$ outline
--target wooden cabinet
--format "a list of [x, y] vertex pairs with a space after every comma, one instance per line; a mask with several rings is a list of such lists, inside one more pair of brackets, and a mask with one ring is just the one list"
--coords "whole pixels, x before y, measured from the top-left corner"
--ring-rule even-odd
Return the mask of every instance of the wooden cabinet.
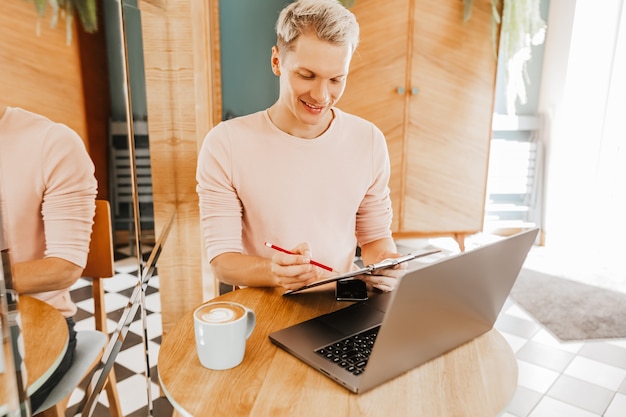
[[489, 150], [497, 62], [491, 36], [491, 0], [475, 0], [470, 21], [463, 22], [463, 4], [458, 0], [358, 0], [352, 9], [361, 25], [361, 41], [353, 60], [345, 93], [338, 105], [344, 110], [361, 116], [375, 123], [386, 136], [390, 153], [392, 174], [390, 185], [394, 210], [393, 230], [397, 237], [454, 235], [462, 246], [462, 236], [482, 230], [484, 211]]

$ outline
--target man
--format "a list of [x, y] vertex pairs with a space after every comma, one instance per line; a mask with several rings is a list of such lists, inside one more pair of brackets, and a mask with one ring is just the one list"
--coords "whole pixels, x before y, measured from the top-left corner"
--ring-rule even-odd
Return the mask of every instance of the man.
[[71, 365], [76, 343], [73, 318], [77, 308], [70, 298], [69, 288], [80, 278], [86, 262], [95, 210], [97, 187], [93, 164], [80, 137], [65, 125], [55, 123], [39, 115], [17, 108], [12, 108], [0, 105], [0, 187], [4, 224], [4, 231], [10, 251], [12, 266], [13, 289], [20, 294], [27, 294], [48, 303], [57, 309], [66, 317], [69, 333], [68, 348], [65, 356], [54, 374], [31, 397], [31, 409], [35, 411]]
[[[230, 284], [244, 286], [280, 286], [286, 289], [295, 289], [333, 274], [308, 262], [312, 259], [342, 272], [352, 270], [355, 250], [359, 244], [364, 264], [399, 256], [390, 232], [392, 213], [388, 184], [390, 172], [389, 160], [384, 135], [371, 123], [335, 108], [345, 88], [350, 62], [358, 43], [359, 27], [353, 14], [336, 1], [299, 0], [283, 9], [276, 24], [277, 44], [272, 48], [271, 69], [280, 80], [279, 99], [267, 110], [221, 123], [208, 133], [199, 155], [197, 175], [202, 227], [208, 257], [218, 280]], [[362, 277], [368, 284], [383, 290], [392, 290], [401, 271], [390, 269], [384, 275]], [[275, 251], [265, 246], [265, 240], [289, 248], [294, 254]]]

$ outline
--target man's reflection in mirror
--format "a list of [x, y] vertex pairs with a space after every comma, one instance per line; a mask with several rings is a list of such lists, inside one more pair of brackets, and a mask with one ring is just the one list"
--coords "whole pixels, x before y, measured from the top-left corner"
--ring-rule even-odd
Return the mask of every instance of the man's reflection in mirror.
[[76, 132], [64, 125], [20, 108], [6, 106], [0, 103], [0, 186], [4, 203], [4, 231], [10, 251], [12, 266], [12, 286], [16, 293], [37, 298], [55, 307], [66, 318], [69, 332], [68, 348], [59, 366], [41, 388], [31, 396], [31, 409], [36, 410], [72, 364], [76, 342], [73, 317], [77, 309], [71, 299], [69, 289], [80, 278], [86, 263], [94, 214], [97, 183], [94, 174], [94, 166], [82, 140]]

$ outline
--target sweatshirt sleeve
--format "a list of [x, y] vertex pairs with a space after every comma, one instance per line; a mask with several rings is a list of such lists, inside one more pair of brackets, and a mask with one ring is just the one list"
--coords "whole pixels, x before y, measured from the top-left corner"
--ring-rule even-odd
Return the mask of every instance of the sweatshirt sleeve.
[[391, 202], [389, 185], [390, 175], [390, 162], [386, 142], [384, 136], [380, 130], [372, 125], [371, 157], [371, 182], [366, 194], [357, 212], [356, 225], [357, 238], [360, 246], [382, 238], [392, 237], [390, 229], [393, 215]]
[[55, 124], [47, 131], [42, 158], [43, 163], [42, 172], [45, 189], [42, 206], [46, 245], [45, 257], [56, 257], [65, 259], [83, 268], [86, 263], [95, 209], [95, 200], [97, 192], [97, 184], [94, 174], [94, 165], [80, 137], [71, 129], [61, 124]]
[[229, 146], [227, 124], [221, 123], [210, 131], [204, 141], [199, 154], [197, 170], [197, 185], [196, 189], [199, 196], [200, 216], [202, 233], [209, 261], [220, 254], [228, 252], [243, 253], [242, 234], [242, 205], [232, 181], [233, 169], [232, 153]]

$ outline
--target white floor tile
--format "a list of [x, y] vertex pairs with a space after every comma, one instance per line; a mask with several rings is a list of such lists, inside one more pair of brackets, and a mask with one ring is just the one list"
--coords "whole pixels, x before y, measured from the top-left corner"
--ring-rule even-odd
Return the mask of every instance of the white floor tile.
[[[124, 308], [128, 303], [128, 297], [123, 296], [117, 293], [106, 293], [104, 303], [106, 311], [109, 312]], [[83, 310], [93, 314], [94, 310], [94, 303], [92, 298], [91, 298], [75, 303], [79, 308]]]
[[510, 304], [512, 305], [503, 313], [526, 320], [531, 321], [536, 321], [533, 316], [528, 313], [522, 308], [518, 305], [514, 303]]
[[84, 391], [82, 389], [76, 388], [72, 393], [68, 402], [67, 408], [68, 406], [68, 408], [74, 405], [79, 403], [82, 399], [84, 395]]
[[[76, 322], [75, 329], [76, 331], [87, 330], [95, 330], [95, 323], [94, 319], [90, 317], [90, 318]], [[118, 323], [112, 320], [107, 319], [107, 329], [109, 334], [115, 331]]]
[[145, 299], [145, 307], [148, 311], [161, 313], [160, 293], [156, 292], [146, 296]]
[[626, 416], [626, 395], [616, 394], [616, 395], [604, 414], [604, 417], [622, 417]]
[[559, 373], [524, 361], [518, 360], [519, 375], [518, 384], [523, 387], [542, 393], [546, 393], [558, 377]]
[[543, 397], [540, 401], [537, 406], [529, 415], [529, 417], [601, 417], [598, 415], [554, 399], [547, 397]]
[[553, 370], [557, 372], [561, 372], [564, 370], [574, 357], [574, 354], [552, 347], [539, 343], [530, 340], [523, 348], [516, 353], [518, 359]]
[[85, 287], [91, 285], [88, 279], [83, 278], [79, 278], [70, 288], [70, 291], [73, 290]]
[[[117, 363], [138, 374], [143, 374], [145, 371], [145, 363], [146, 365], [143, 342], [123, 350], [117, 355], [116, 363]], [[156, 366], [157, 362], [160, 345], [149, 340], [148, 344], [148, 348], [150, 367]]]
[[160, 279], [158, 275], [155, 275], [151, 277], [148, 284], [151, 288], [152, 287], [159, 289], [160, 287]]
[[517, 353], [528, 341], [527, 339], [514, 335], [504, 332], [500, 332], [509, 344], [514, 353]]
[[[76, 388], [71, 395], [67, 407], [68, 408], [77, 404], [82, 400], [83, 400], [84, 395], [84, 391], [80, 388]], [[98, 398], [98, 402], [101, 403], [106, 403], [108, 408], [108, 401], [106, 391], [103, 390]]]
[[539, 401], [544, 396], [540, 393], [521, 386], [518, 386], [513, 397], [507, 406], [506, 411], [518, 417], [526, 417]]
[[545, 344], [549, 346], [561, 349], [571, 353], [576, 353], [582, 348], [583, 344], [582, 342], [563, 342], [544, 329], [542, 329], [531, 339], [534, 341]]
[[565, 375], [563, 375], [557, 380], [548, 393], [549, 396], [567, 403], [597, 414], [602, 414], [609, 404], [614, 395], [614, 392], [600, 386]]
[[614, 345], [619, 347], [626, 348], [626, 339], [614, 339], [612, 340], [608, 340], [607, 343]]
[[110, 292], [118, 292], [134, 287], [137, 283], [139, 279], [135, 276], [130, 274], [122, 273], [117, 273], [114, 278], [104, 279], [104, 287], [105, 291]]
[[137, 271], [138, 269], [137, 259], [132, 257], [124, 258], [120, 260], [116, 261], [114, 267], [117, 272], [129, 274]]
[[[162, 317], [160, 313], [154, 313], [146, 316], [146, 324], [148, 336], [148, 340], [151, 340], [161, 335], [162, 333]], [[141, 320], [137, 320], [130, 324], [129, 330], [134, 333], [138, 335], [143, 336], [143, 326]]]
[[[145, 376], [143, 375], [134, 375], [122, 381], [118, 381], [117, 386], [123, 415], [126, 416], [143, 407], [148, 404], [148, 399], [146, 380]], [[150, 382], [151, 394], [153, 400], [157, 398], [160, 394], [160, 390], [157, 384]], [[105, 391], [103, 392], [104, 398], [101, 396], [99, 400], [105, 405], [108, 406], [108, 402]]]
[[626, 376], [626, 370], [615, 367], [583, 357], [577, 356], [572, 361], [569, 366], [565, 369], [564, 374], [595, 384], [613, 391], [617, 391]]

